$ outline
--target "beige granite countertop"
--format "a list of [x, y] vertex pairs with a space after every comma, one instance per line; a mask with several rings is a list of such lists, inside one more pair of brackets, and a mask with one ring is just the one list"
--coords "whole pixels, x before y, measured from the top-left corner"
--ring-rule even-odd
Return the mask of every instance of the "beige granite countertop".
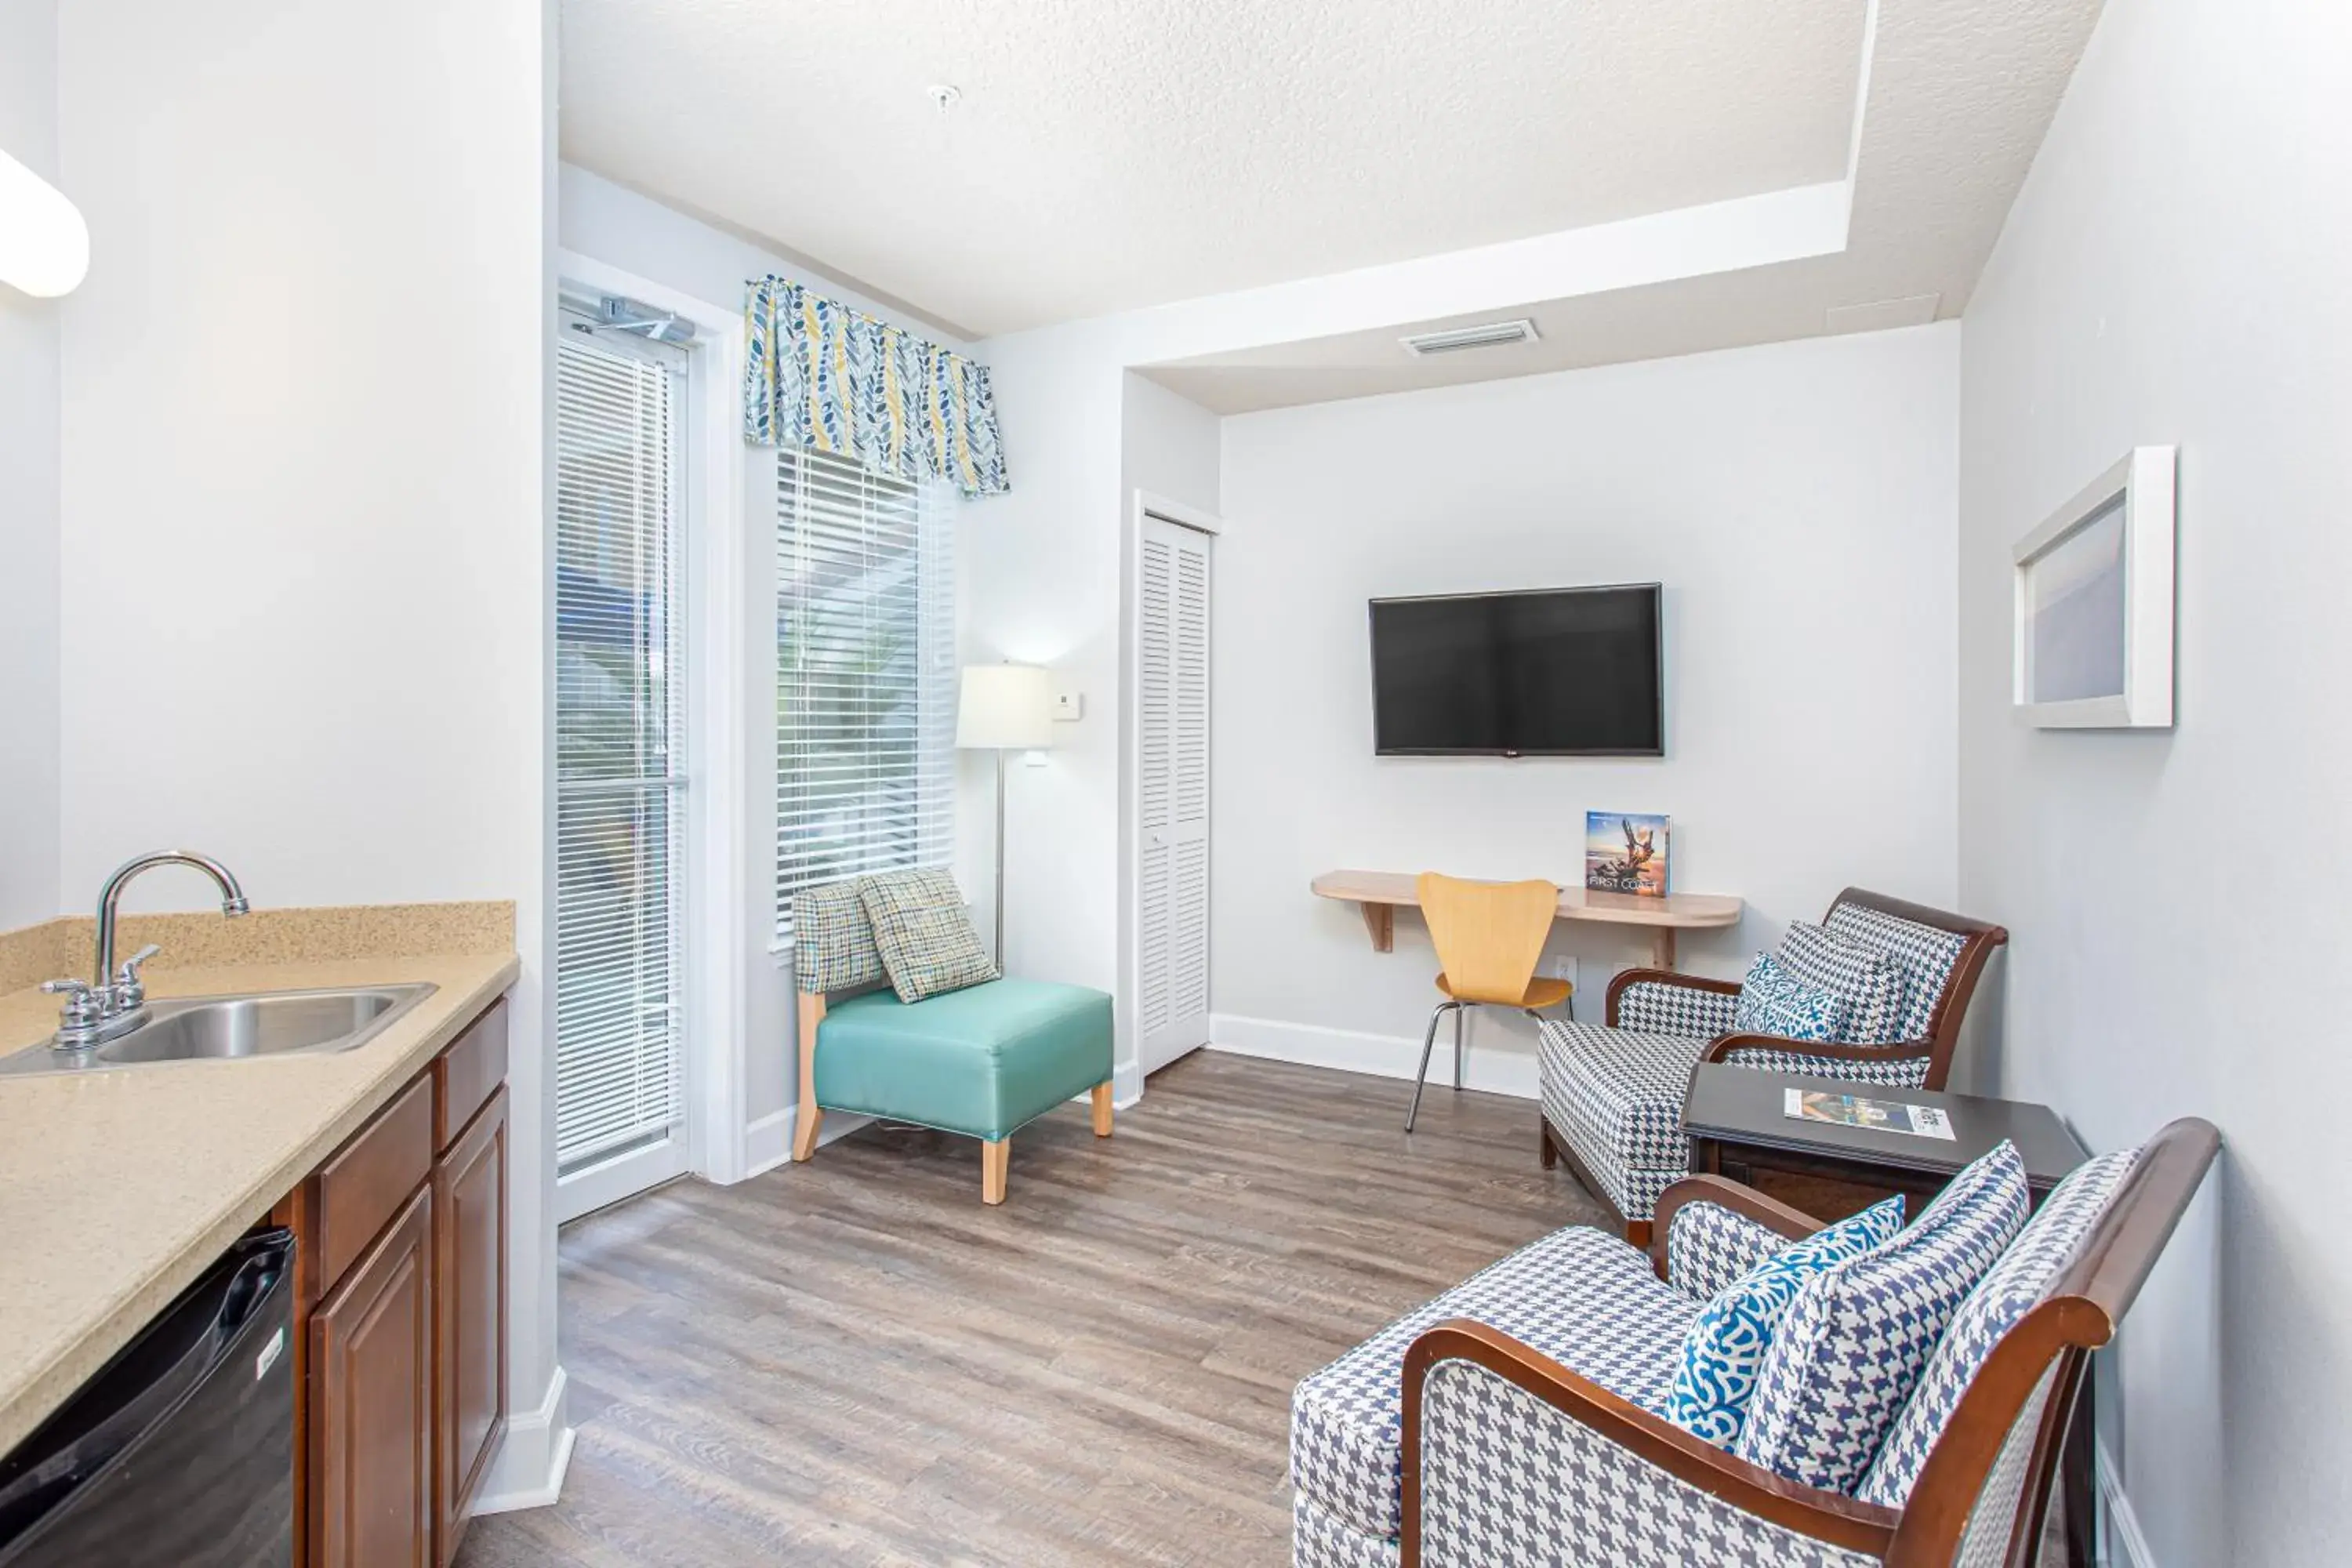
[[[156, 1064], [113, 1070], [0, 1077], [0, 1453], [15, 1446], [382, 1105], [518, 976], [509, 905], [410, 906], [414, 920], [385, 911], [283, 911], [217, 926], [251, 928], [244, 946], [189, 943], [199, 962], [172, 967], [168, 955], [148, 970], [151, 996], [166, 997], [428, 980], [438, 988], [362, 1047], [339, 1054]], [[29, 987], [0, 993], [0, 1057], [45, 1040], [56, 1026], [57, 1000]], [[52, 922], [69, 929], [48, 936], [64, 952], [74, 922]], [[157, 917], [157, 926], [205, 917]]]

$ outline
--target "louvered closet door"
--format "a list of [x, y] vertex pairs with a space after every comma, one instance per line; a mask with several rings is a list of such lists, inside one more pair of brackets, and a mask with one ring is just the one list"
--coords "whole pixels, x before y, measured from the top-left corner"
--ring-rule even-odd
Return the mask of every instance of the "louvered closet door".
[[558, 336], [556, 610], [556, 1152], [560, 1218], [568, 1218], [683, 1173], [688, 1164], [683, 1098], [683, 879], [686, 825], [682, 436], [685, 382], [684, 354], [620, 334], [583, 331], [566, 315]]
[[1210, 687], [1209, 673], [1213, 541], [1210, 535], [1154, 518], [1146, 518], [1139, 561], [1139, 1020], [1141, 1067], [1147, 1073], [1208, 1042], [1209, 1029]]

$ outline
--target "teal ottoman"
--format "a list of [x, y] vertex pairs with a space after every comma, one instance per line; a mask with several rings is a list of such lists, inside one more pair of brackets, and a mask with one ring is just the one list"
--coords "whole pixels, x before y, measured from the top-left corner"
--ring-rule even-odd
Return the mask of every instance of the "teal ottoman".
[[802, 1089], [793, 1157], [804, 1161], [813, 1153], [823, 1110], [833, 1110], [908, 1121], [979, 1139], [983, 1142], [982, 1201], [999, 1205], [1005, 1197], [1011, 1134], [1023, 1125], [1080, 1093], [1092, 1091], [1094, 1133], [1107, 1138], [1112, 1131], [1113, 1000], [1107, 993], [1068, 984], [1001, 977], [906, 1005], [887, 989], [856, 995], [829, 1009], [823, 993], [801, 992]]

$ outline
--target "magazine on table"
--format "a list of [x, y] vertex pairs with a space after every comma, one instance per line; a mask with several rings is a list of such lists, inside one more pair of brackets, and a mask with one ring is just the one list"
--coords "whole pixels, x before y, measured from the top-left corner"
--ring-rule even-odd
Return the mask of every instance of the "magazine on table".
[[1784, 1089], [1784, 1114], [1787, 1118], [1953, 1141], [1957, 1138], [1948, 1115], [1941, 1109], [1838, 1092], [1800, 1089], [1792, 1087]]

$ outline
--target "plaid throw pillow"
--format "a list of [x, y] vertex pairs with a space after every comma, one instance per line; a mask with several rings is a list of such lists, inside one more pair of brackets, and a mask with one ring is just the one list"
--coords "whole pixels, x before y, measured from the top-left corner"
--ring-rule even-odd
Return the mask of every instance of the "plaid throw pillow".
[[792, 913], [795, 965], [799, 987], [803, 992], [818, 994], [868, 985], [885, 978], [885, 970], [861, 897], [858, 878], [801, 889], [793, 897]]
[[899, 1001], [908, 1004], [999, 977], [976, 932], [953, 879], [943, 871], [922, 870], [882, 874], [860, 879], [858, 894], [874, 929], [875, 941]]

